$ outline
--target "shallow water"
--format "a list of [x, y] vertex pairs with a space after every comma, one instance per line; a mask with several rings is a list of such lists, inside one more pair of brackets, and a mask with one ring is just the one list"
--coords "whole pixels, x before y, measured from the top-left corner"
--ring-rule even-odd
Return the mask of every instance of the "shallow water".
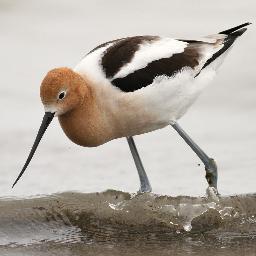
[[238, 255], [243, 252], [247, 255], [256, 255], [256, 216], [255, 193], [241, 196], [217, 197], [171, 197], [152, 194], [130, 194], [118, 191], [110, 190], [105, 192], [86, 194], [71, 192], [38, 198], [22, 199], [0, 199], [0, 235], [1, 255], [19, 255], [24, 252], [28, 255], [33, 255], [37, 252], [41, 255], [58, 255], [61, 251], [61, 255], [81, 255], [85, 254], [104, 255], [119, 255], [123, 253], [127, 255], [153, 255], [158, 252], [161, 256], [166, 253], [180, 255], [187, 253], [203, 255], [207, 252], [211, 254], [226, 255], [227, 251], [231, 255]]
[[[62, 1], [61, 5], [48, 0], [43, 1], [40, 6], [34, 1], [1, 1], [0, 2], [1, 57], [0, 68], [1, 72], [0, 95], [0, 112], [1, 116], [0, 135], [0, 168], [1, 172], [0, 189], [0, 196], [25, 196], [75, 190], [86, 192], [104, 191], [110, 188], [133, 192], [138, 190], [138, 178], [127, 143], [125, 139], [115, 140], [96, 148], [83, 148], [75, 145], [65, 137], [56, 119], [51, 124], [28, 169], [19, 184], [12, 191], [11, 186], [23, 165], [38, 129], [44, 112], [39, 97], [39, 86], [43, 77], [48, 70], [57, 66], [74, 66], [84, 54], [96, 45], [107, 40], [128, 35], [155, 34], [181, 37], [200, 36], [207, 33], [212, 33], [254, 18], [255, 1], [247, 1], [246, 5], [239, 1], [232, 1], [232, 5], [221, 2], [221, 8], [212, 1], [200, 1], [200, 10], [193, 4], [186, 1], [161, 1], [157, 4], [153, 1], [140, 1], [135, 8], [128, 2], [122, 3], [112, 0], [107, 3], [102, 0], [92, 1], [76, 1], [76, 5], [72, 5], [68, 0]], [[180, 122], [185, 131], [212, 157], [216, 159], [219, 169], [219, 190], [221, 194], [255, 193], [256, 139], [256, 94], [254, 62], [256, 30], [253, 24], [231, 51], [214, 82], [209, 86]], [[170, 126], [165, 129], [136, 137], [137, 145], [155, 193], [174, 195], [188, 195], [199, 196], [204, 195], [207, 184], [204, 177], [205, 173], [203, 166], [199, 166], [200, 161]], [[180, 20], [180, 8], [188, 20]], [[119, 23], [115, 22], [117, 17], [109, 14], [118, 12]], [[133, 13], [133, 23], [126, 15]], [[156, 16], [160, 19], [153, 22], [151, 18]], [[234, 15], [227, 18], [227, 10]], [[140, 11], [147, 5], [147, 12]]]
[[[0, 0], [0, 68], [1, 72], [0, 93], [0, 197], [0, 255], [68, 255], [206, 255], [256, 255], [255, 229], [256, 132], [256, 93], [255, 78], [256, 26], [252, 25], [233, 48], [215, 79], [180, 122], [182, 126], [207, 153], [216, 160], [219, 168], [219, 191], [222, 196], [220, 200], [205, 198], [206, 183], [204, 168], [198, 159], [172, 129], [168, 127], [162, 130], [136, 137], [137, 145], [155, 193], [173, 196], [138, 195], [119, 192], [114, 190], [137, 192], [139, 184], [137, 174], [126, 141], [122, 139], [113, 141], [97, 148], [84, 148], [74, 145], [65, 137], [56, 120], [49, 128], [28, 170], [13, 190], [11, 186], [23, 165], [33, 141], [42, 118], [43, 110], [39, 97], [39, 87], [41, 80], [48, 70], [57, 66], [74, 66], [84, 54], [102, 42], [125, 36], [146, 34], [180, 37], [194, 37], [216, 32], [241, 23], [255, 20], [255, 1], [213, 1], [199, 0], [195, 3], [183, 0], [163, 1], [143, 0], [137, 1], [135, 6], [132, 1], [101, 0], [72, 2], [68, 0], [58, 1], [43, 0], [39, 3], [33, 0], [19, 1]], [[83, 193], [55, 193], [75, 190]], [[109, 190], [103, 193], [91, 192]]]
[[[5, 61], [0, 63], [1, 74], [0, 99], [1, 124], [0, 129], [0, 167], [2, 175], [0, 183], [0, 196], [47, 194], [61, 191], [76, 190], [87, 192], [102, 191], [110, 188], [134, 192], [138, 191], [138, 180], [136, 171], [125, 139], [115, 140], [97, 148], [84, 148], [76, 146], [67, 139], [56, 120], [49, 128], [29, 168], [16, 188], [11, 190], [11, 185], [22, 167], [40, 124], [43, 114], [42, 105], [39, 98], [39, 85], [46, 72], [53, 67], [63, 65], [74, 66], [85, 53], [101, 42], [126, 35], [146, 34], [175, 35], [179, 37], [196, 36], [220, 30], [246, 20], [253, 20], [254, 1], [248, 1], [246, 7], [241, 1], [232, 1], [232, 13], [239, 13], [239, 18], [231, 17], [227, 18], [226, 11], [231, 5], [223, 2], [220, 9], [212, 2], [200, 1], [201, 10], [186, 1], [177, 1], [169, 7], [168, 2], [163, 2], [156, 7], [165, 14], [159, 15], [159, 21], [149, 22], [146, 14], [139, 11], [147, 3], [147, 14], [154, 15], [156, 6], [153, 1], [140, 1], [135, 11], [128, 2], [120, 6], [115, 0], [107, 4], [103, 1], [87, 1], [86, 9], [91, 9], [89, 13], [85, 10], [84, 1], [76, 1], [76, 7], [66, 0], [60, 5], [47, 0], [40, 4], [40, 9], [35, 1], [5, 1], [0, 1], [1, 56]], [[255, 82], [254, 61], [256, 30], [253, 24], [233, 48], [213, 83], [209, 86], [180, 122], [184, 129], [209, 155], [216, 159], [219, 169], [220, 194], [251, 193], [255, 192], [256, 139], [255, 104], [256, 89]], [[199, 166], [199, 160], [172, 128], [168, 127], [162, 130], [139, 136], [135, 138], [155, 193], [175, 195], [203, 195], [206, 187], [203, 165]], [[134, 20], [121, 19], [120, 24], [116, 24], [115, 17], [108, 14], [117, 11], [126, 15], [133, 10]], [[178, 11], [180, 7], [193, 21], [193, 27], [181, 20]], [[85, 24], [84, 33], [80, 30]], [[170, 17], [168, 7], [172, 10]], [[213, 17], [217, 13], [219, 19]], [[171, 24], [165, 23], [167, 18]], [[104, 19], [106, 27], [101, 23]], [[204, 26], [200, 25], [203, 18]], [[67, 23], [67, 14], [70, 18]], [[243, 67], [238, 63], [243, 63]]]

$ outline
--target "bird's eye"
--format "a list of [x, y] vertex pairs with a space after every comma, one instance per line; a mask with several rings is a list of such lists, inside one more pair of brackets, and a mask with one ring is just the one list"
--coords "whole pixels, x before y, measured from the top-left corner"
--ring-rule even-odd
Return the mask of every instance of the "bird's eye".
[[67, 92], [63, 91], [59, 93], [61, 94], [58, 95], [58, 99], [61, 100], [65, 97], [66, 93]]

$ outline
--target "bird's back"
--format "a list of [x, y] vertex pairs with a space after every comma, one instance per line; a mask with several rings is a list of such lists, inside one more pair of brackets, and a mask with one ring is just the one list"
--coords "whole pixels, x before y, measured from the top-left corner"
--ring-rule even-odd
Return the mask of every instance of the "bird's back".
[[237, 38], [243, 34], [246, 30], [245, 26], [250, 24], [246, 23], [234, 28], [223, 31], [218, 34], [208, 36], [195, 40], [165, 38], [157, 36], [139, 36], [123, 38], [111, 41], [98, 46], [87, 54], [77, 66], [75, 70], [80, 73], [85, 74], [97, 83], [104, 81], [109, 82], [115, 87], [125, 92], [132, 92], [151, 85], [156, 78], [160, 76], [173, 77], [178, 73], [185, 69], [189, 68], [193, 71], [194, 77], [198, 76], [202, 70], [209, 66], [213, 63], [220, 60], [222, 55], [227, 51]]

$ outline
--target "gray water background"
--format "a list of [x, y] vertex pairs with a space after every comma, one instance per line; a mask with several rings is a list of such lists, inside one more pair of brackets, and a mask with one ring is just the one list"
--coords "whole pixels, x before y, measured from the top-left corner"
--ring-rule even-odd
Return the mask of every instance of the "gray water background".
[[[125, 139], [118, 139], [96, 148], [83, 148], [75, 145], [66, 138], [59, 125], [57, 120], [49, 127], [26, 173], [14, 189], [10, 188], [21, 169], [32, 145], [43, 115], [43, 109], [39, 96], [39, 87], [42, 79], [47, 71], [55, 67], [63, 66], [74, 67], [83, 55], [100, 43], [117, 38], [135, 35], [157, 35], [181, 38], [197, 37], [217, 32], [248, 21], [255, 22], [256, 12], [256, 5], [254, 0], [244, 1], [208, 1], [203, 0], [189, 1], [182, 0], [168, 1], [136, 0], [126, 1], [104, 0], [84, 1], [80, 0], [72, 1], [65, 0], [61, 1], [19, 1], [0, 0], [0, 7], [0, 145], [0, 196], [26, 196], [73, 190], [85, 192], [102, 191], [110, 188], [133, 192], [137, 192], [139, 184], [136, 170]], [[219, 169], [219, 192], [225, 195], [255, 192], [256, 167], [256, 87], [255, 80], [256, 24], [253, 24], [233, 48], [215, 79], [179, 123], [208, 154], [216, 159]], [[207, 185], [203, 165], [199, 166], [199, 160], [172, 128], [168, 127], [158, 131], [135, 137], [136, 142], [155, 193], [173, 195], [204, 195]]]

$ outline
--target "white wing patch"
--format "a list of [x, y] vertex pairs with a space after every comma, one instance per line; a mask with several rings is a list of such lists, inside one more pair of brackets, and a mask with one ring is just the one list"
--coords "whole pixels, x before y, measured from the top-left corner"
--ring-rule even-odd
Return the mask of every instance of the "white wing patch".
[[110, 43], [105, 46], [100, 48], [85, 56], [78, 64], [74, 69], [74, 71], [82, 75], [87, 76], [95, 82], [97, 83], [106, 82], [106, 78], [105, 74], [102, 69], [101, 62], [102, 57], [106, 49], [112, 46], [115, 43]]
[[160, 38], [159, 40], [151, 42], [146, 42], [142, 44], [141, 44], [139, 49], [134, 55], [130, 63], [128, 63], [124, 66], [117, 73], [112, 79], [113, 80], [117, 78], [122, 78], [135, 71], [143, 68], [153, 61], [158, 60], [162, 58], [168, 58], [175, 54], [183, 52], [188, 43], [169, 38]]

